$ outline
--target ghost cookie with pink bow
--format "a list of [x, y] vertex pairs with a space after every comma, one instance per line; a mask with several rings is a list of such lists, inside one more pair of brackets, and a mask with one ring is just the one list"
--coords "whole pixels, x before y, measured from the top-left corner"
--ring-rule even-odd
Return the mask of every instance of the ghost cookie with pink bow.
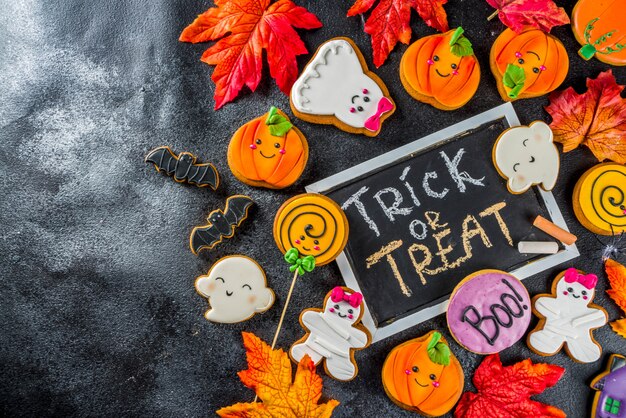
[[538, 354], [545, 356], [554, 355], [564, 348], [570, 357], [577, 362], [586, 363], [597, 361], [601, 356], [602, 348], [593, 337], [592, 331], [605, 325], [608, 319], [607, 312], [601, 307], [592, 303], [595, 293], [595, 287], [598, 280], [595, 274], [586, 274], [574, 268], [570, 268], [556, 276], [552, 286], [552, 294], [541, 294], [533, 297], [533, 311], [540, 319], [539, 325], [528, 335], [527, 342], [529, 348]]
[[317, 365], [323, 361], [325, 370], [328, 375], [340, 381], [348, 381], [356, 377], [358, 369], [353, 353], [370, 345], [372, 336], [360, 322], [363, 314], [363, 298], [361, 294], [346, 287], [335, 287], [325, 298], [323, 309], [313, 308], [304, 310], [300, 316], [300, 323], [307, 332], [304, 337], [293, 344], [289, 353], [293, 361], [297, 363], [307, 354], [313, 361]]
[[369, 71], [361, 52], [351, 39], [341, 37], [331, 39], [321, 45], [294, 84], [290, 94], [290, 102], [292, 110], [297, 117], [308, 122], [333, 125], [347, 132], [376, 136], [380, 132], [382, 122], [395, 111], [395, 106], [385, 85], [379, 77]]

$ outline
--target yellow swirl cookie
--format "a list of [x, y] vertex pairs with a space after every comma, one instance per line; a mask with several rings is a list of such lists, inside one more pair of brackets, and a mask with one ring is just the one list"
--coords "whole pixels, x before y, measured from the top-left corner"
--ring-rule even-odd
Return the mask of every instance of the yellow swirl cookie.
[[315, 257], [316, 265], [324, 265], [334, 260], [343, 250], [347, 242], [349, 229], [346, 216], [342, 209], [333, 201], [325, 196], [317, 194], [301, 194], [286, 201], [278, 210], [274, 222], [273, 235], [279, 249], [284, 253], [294, 247], [304, 256], [310, 255]]
[[597, 234], [606, 235], [619, 234], [626, 231], [626, 166], [615, 163], [603, 163], [595, 166], [583, 174], [576, 184], [573, 195], [574, 211], [580, 223], [589, 230]]

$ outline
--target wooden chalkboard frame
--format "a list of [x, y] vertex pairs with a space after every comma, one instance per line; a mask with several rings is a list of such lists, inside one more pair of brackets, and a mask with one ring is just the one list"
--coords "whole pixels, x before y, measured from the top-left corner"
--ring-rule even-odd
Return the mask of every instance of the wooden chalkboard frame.
[[[362, 163], [305, 187], [308, 193], [327, 194], [357, 179], [387, 167], [407, 158], [416, 153], [429, 152], [436, 149], [438, 145], [449, 142], [454, 137], [488, 123], [503, 119], [509, 127], [521, 125], [512, 103], [506, 103], [475, 116]], [[373, 342], [377, 342], [445, 312], [448, 304], [447, 300], [406, 316], [401, 317], [387, 325], [378, 328], [366, 303], [362, 322], [372, 334]], [[521, 280], [575, 258], [580, 255], [576, 245], [565, 245], [558, 253], [539, 258], [509, 272]], [[535, 186], [544, 203], [552, 222], [564, 229], [569, 230], [552, 193]], [[345, 251], [336, 259], [346, 285], [354, 290], [361, 291]]]

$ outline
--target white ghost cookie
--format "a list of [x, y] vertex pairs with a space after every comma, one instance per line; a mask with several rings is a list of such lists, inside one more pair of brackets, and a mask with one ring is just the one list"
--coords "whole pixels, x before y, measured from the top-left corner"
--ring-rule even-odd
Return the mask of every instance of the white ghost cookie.
[[300, 316], [301, 325], [307, 330], [307, 334], [298, 341], [293, 344], [289, 352], [291, 358], [297, 363], [307, 354], [317, 366], [323, 359], [326, 373], [337, 380], [348, 381], [356, 377], [358, 370], [354, 357], [354, 351], [362, 349], [370, 345], [371, 339], [370, 334], [360, 322], [363, 312], [363, 298], [361, 294], [345, 287], [335, 287], [326, 297], [323, 309], [312, 308], [304, 310]]
[[200, 295], [208, 299], [210, 307], [205, 314], [206, 319], [214, 322], [227, 323], [241, 322], [251, 318], [256, 313], [266, 312], [273, 304], [275, 299], [274, 292], [267, 285], [265, 273], [258, 263], [249, 257], [238, 255], [223, 257], [213, 265], [207, 275], [198, 277], [195, 283], [195, 288]]
[[518, 126], [510, 128], [503, 132], [496, 141], [492, 153], [493, 161], [500, 175], [507, 179], [507, 189], [514, 194], [519, 194], [524, 192], [534, 185], [540, 185], [544, 190], [549, 191], [555, 186], [559, 171], [559, 153], [553, 142], [553, 134], [550, 128], [545, 122], [536, 121], [527, 126]]
[[333, 38], [320, 46], [311, 60], [306, 66], [292, 88], [290, 96], [291, 108], [297, 117], [309, 122], [334, 125], [347, 132], [360, 133], [370, 136], [376, 136], [380, 131], [382, 122], [395, 111], [395, 105], [389, 96], [388, 90], [380, 78], [369, 71], [361, 53], [352, 40], [345, 38]]

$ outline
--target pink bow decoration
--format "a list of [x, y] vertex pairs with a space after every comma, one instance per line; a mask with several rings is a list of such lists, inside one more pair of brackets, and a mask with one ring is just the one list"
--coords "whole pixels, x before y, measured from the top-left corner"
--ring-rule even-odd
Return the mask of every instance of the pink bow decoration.
[[595, 274], [589, 274], [585, 275], [581, 274], [574, 268], [570, 268], [566, 270], [564, 277], [566, 283], [571, 283], [578, 282], [586, 288], [588, 289], [592, 289], [596, 286], [598, 279]]
[[393, 103], [386, 97], [382, 97], [379, 101], [377, 107], [377, 112], [372, 116], [367, 119], [364, 124], [364, 127], [369, 130], [375, 132], [379, 130], [380, 126], [380, 117], [385, 113], [392, 110], [394, 107]]
[[356, 292], [349, 294], [345, 293], [341, 287], [337, 286], [332, 290], [330, 298], [333, 302], [337, 303], [343, 301], [348, 302], [352, 307], [357, 308], [359, 307], [363, 299], [362, 293]]

